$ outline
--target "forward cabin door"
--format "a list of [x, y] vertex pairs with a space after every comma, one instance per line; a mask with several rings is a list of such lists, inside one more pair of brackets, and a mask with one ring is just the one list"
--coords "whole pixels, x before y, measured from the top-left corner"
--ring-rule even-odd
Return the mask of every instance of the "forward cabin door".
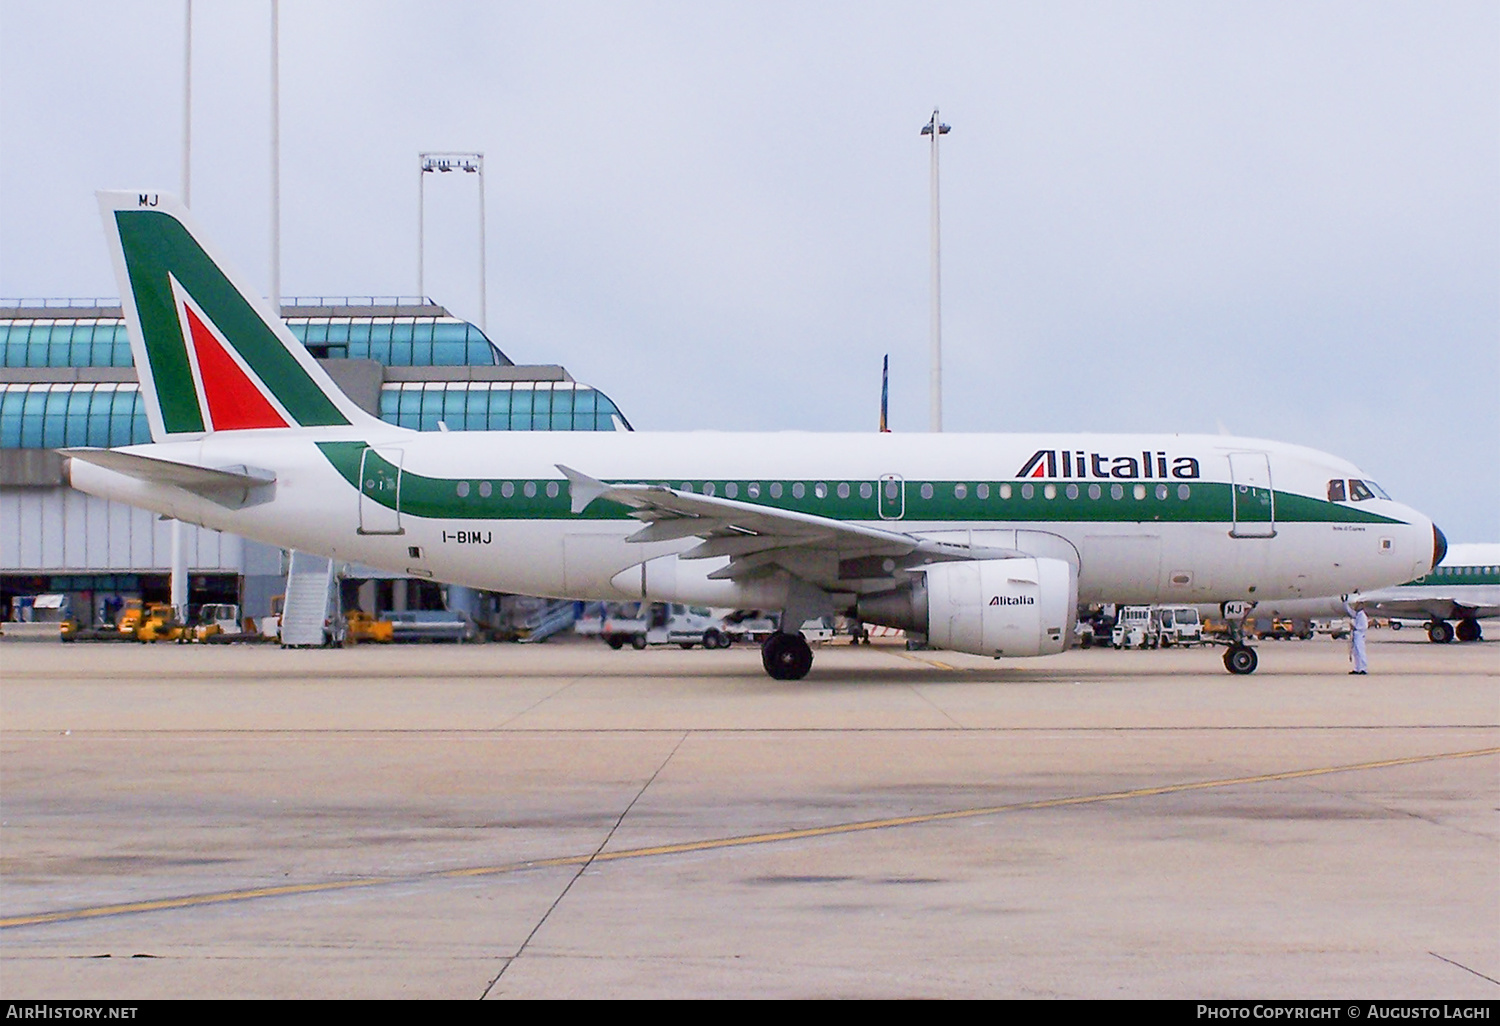
[[359, 511], [359, 534], [395, 535], [405, 533], [401, 523], [400, 500], [403, 450], [396, 448], [378, 448], [366, 447], [361, 456]]
[[1232, 538], [1268, 538], [1276, 535], [1275, 523], [1274, 495], [1268, 454], [1263, 452], [1237, 452], [1229, 454], [1232, 481], [1233, 519]]

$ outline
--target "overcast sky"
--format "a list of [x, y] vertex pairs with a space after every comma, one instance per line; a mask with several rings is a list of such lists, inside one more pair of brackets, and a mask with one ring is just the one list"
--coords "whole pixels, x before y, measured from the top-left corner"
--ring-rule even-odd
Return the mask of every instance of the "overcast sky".
[[[953, 131], [942, 139], [943, 316], [948, 430], [1229, 431], [1308, 444], [1353, 459], [1395, 496], [1433, 515], [1454, 540], [1500, 540], [1500, 3], [1487, 2], [793, 3], [460, 3], [285, 0], [281, 6], [282, 290], [285, 295], [414, 294], [417, 274], [417, 153], [466, 149], [487, 155], [488, 332], [515, 362], [559, 363], [612, 396], [638, 429], [874, 430], [882, 354], [891, 354], [893, 428], [927, 429], [929, 146], [918, 133], [936, 105]], [[0, 3], [0, 297], [115, 296], [92, 192], [101, 186], [181, 191], [183, 1]], [[192, 209], [235, 261], [269, 290], [269, 0], [198, 0], [194, 17]], [[426, 292], [462, 316], [479, 317], [476, 178], [452, 175], [428, 179]]]

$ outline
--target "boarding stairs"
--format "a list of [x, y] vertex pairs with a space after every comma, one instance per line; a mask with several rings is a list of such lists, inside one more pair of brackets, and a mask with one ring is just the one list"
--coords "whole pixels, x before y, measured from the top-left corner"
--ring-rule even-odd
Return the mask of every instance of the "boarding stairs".
[[329, 642], [326, 630], [335, 593], [336, 576], [333, 560], [313, 554], [292, 550], [290, 558], [281, 623], [281, 644], [285, 647], [321, 647]]
[[520, 640], [524, 643], [536, 643], [544, 641], [553, 635], [570, 628], [575, 623], [577, 603], [570, 600], [550, 601], [527, 617], [520, 626], [523, 632]]

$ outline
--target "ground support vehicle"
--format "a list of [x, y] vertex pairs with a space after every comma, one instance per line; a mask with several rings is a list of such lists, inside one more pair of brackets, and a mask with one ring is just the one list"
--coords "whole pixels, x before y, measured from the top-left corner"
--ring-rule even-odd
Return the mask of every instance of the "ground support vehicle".
[[1115, 604], [1107, 604], [1101, 607], [1080, 608], [1079, 614], [1075, 624], [1075, 634], [1078, 645], [1083, 648], [1102, 647], [1111, 645], [1113, 630], [1116, 622], [1117, 608]]
[[1148, 606], [1121, 606], [1116, 621], [1111, 633], [1111, 644], [1115, 649], [1130, 648], [1157, 648], [1159, 643], [1158, 626], [1152, 617], [1152, 608]]
[[1160, 647], [1168, 647], [1179, 646], [1188, 647], [1202, 643], [1202, 624], [1196, 606], [1159, 606], [1152, 609], [1152, 622]]
[[1254, 625], [1252, 633], [1260, 640], [1289, 640], [1294, 639], [1307, 640], [1313, 638], [1314, 632], [1311, 621], [1286, 618], [1258, 618], [1253, 621]]
[[392, 625], [392, 640], [396, 642], [432, 642], [443, 641], [460, 643], [473, 640], [475, 632], [472, 622], [462, 614], [444, 610], [430, 611], [407, 610], [399, 612], [389, 611], [383, 615]]
[[628, 643], [635, 649], [643, 649], [647, 646], [648, 614], [646, 603], [616, 603], [608, 602], [603, 604], [599, 635], [611, 648], [618, 650]]
[[817, 643], [830, 641], [838, 634], [838, 630], [835, 618], [829, 616], [805, 621], [801, 629], [801, 634], [808, 643]]
[[242, 624], [239, 605], [219, 603], [202, 605], [194, 618], [194, 626], [188, 629], [180, 640], [204, 643], [220, 644], [234, 642], [260, 640], [260, 634], [252, 630], [247, 631]]
[[723, 629], [727, 638], [734, 642], [760, 644], [777, 631], [779, 616], [756, 609], [734, 610], [723, 617]]
[[599, 633], [603, 640], [616, 650], [627, 644], [638, 650], [654, 645], [676, 644], [685, 650], [699, 645], [709, 649], [730, 647], [731, 640], [723, 618], [707, 607], [693, 606], [677, 603], [606, 603]]
[[142, 642], [165, 641], [177, 641], [183, 639], [186, 635], [188, 628], [178, 620], [175, 609], [170, 604], [162, 603], [148, 606], [139, 624], [134, 633], [135, 639]]
[[344, 638], [344, 645], [349, 646], [360, 643], [374, 643], [389, 644], [395, 640], [394, 624], [390, 620], [382, 619], [360, 610], [351, 610], [345, 614], [346, 627]]

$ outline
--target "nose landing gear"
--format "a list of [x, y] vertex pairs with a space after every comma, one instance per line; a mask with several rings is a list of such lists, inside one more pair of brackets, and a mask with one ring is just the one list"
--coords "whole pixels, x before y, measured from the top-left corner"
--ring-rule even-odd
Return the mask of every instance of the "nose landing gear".
[[1225, 667], [1231, 674], [1242, 675], [1253, 673], [1258, 666], [1258, 657], [1255, 649], [1243, 644], [1230, 645], [1223, 657]]

